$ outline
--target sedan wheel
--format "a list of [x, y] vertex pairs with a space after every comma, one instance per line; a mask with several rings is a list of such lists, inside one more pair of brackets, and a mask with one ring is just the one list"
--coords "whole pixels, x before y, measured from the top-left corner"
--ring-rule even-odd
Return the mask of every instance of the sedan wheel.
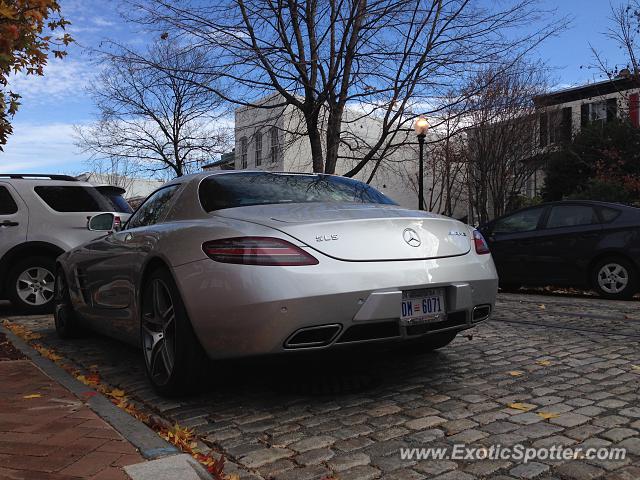
[[608, 298], [617, 299], [622, 299], [631, 298], [637, 290], [636, 285], [635, 271], [629, 263], [621, 259], [605, 259], [597, 264], [594, 269], [594, 286], [601, 295]]
[[59, 337], [64, 338], [72, 338], [81, 335], [81, 330], [78, 324], [76, 315], [71, 302], [68, 286], [64, 272], [60, 267], [56, 273], [55, 285], [54, 310], [54, 320], [56, 331]]
[[176, 325], [173, 301], [167, 285], [160, 279], [154, 279], [151, 283], [150, 294], [152, 298], [146, 300], [142, 320], [142, 337], [145, 359], [148, 371], [155, 385], [162, 386], [166, 385], [170, 379], [174, 369], [175, 359]]
[[179, 292], [171, 275], [166, 269], [157, 269], [148, 276], [142, 291], [140, 334], [147, 376], [157, 392], [169, 396], [193, 392], [199, 385], [198, 381], [205, 370], [208, 360], [192, 328]]

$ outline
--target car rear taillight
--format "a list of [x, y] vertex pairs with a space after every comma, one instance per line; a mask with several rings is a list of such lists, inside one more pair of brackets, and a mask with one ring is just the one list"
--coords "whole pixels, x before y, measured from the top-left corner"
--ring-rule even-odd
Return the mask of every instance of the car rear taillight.
[[255, 265], [286, 266], [315, 265], [319, 263], [317, 259], [302, 249], [282, 239], [267, 237], [238, 237], [205, 242], [202, 247], [204, 252], [213, 260], [224, 263]]
[[489, 254], [490, 250], [488, 244], [482, 235], [478, 230], [474, 230], [473, 235], [476, 252], [479, 254]]

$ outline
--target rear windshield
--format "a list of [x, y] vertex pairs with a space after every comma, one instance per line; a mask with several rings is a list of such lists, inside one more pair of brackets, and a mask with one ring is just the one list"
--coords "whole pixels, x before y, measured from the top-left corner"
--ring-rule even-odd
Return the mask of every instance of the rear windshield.
[[116, 193], [101, 192], [102, 195], [109, 201], [112, 206], [114, 212], [125, 213], [130, 214], [134, 212], [127, 202], [120, 194]]
[[75, 186], [35, 186], [35, 192], [49, 207], [58, 212], [88, 212], [111, 211], [111, 208], [107, 200], [102, 197], [93, 187]]
[[241, 173], [213, 175], [203, 180], [199, 190], [200, 201], [205, 211], [210, 212], [216, 210], [244, 206], [267, 204], [302, 203], [316, 202], [351, 203], [395, 204], [392, 200], [367, 184], [348, 178], [320, 174], [316, 175], [288, 174], [262, 172]]

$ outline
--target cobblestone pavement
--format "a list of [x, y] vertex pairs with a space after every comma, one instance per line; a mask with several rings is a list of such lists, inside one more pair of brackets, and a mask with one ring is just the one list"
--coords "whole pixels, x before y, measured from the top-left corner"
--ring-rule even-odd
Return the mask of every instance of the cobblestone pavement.
[[[515, 294], [500, 294], [494, 317], [472, 331], [473, 340], [460, 336], [448, 347], [436, 353], [391, 350], [353, 353], [334, 359], [318, 357], [227, 363], [213, 367], [208, 393], [181, 399], [161, 399], [150, 391], [144, 376], [138, 351], [97, 335], [65, 343], [55, 338], [51, 317], [11, 317], [11, 321], [22, 323], [44, 335], [42, 340], [81, 367], [98, 369], [103, 380], [121, 388], [169, 420], [194, 428], [205, 442], [231, 459], [242, 478], [307, 479], [332, 476], [341, 480], [378, 478], [393, 479], [555, 478], [572, 479], [610, 478], [617, 479], [640, 479], [640, 303], [596, 299]], [[527, 463], [510, 460], [401, 460], [400, 447], [445, 447], [455, 445], [481, 446], [521, 444], [536, 447], [557, 445], [577, 447], [625, 446], [628, 457], [617, 461], [584, 460], [556, 461], [541, 459]]]

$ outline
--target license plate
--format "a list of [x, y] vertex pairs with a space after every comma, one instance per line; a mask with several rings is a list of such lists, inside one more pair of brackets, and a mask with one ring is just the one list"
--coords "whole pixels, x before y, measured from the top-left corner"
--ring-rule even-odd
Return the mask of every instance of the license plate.
[[446, 314], [445, 299], [445, 288], [436, 288], [434, 289], [427, 289], [403, 291], [402, 295], [401, 316], [401, 321], [412, 320], [411, 323], [423, 321], [440, 320]]

